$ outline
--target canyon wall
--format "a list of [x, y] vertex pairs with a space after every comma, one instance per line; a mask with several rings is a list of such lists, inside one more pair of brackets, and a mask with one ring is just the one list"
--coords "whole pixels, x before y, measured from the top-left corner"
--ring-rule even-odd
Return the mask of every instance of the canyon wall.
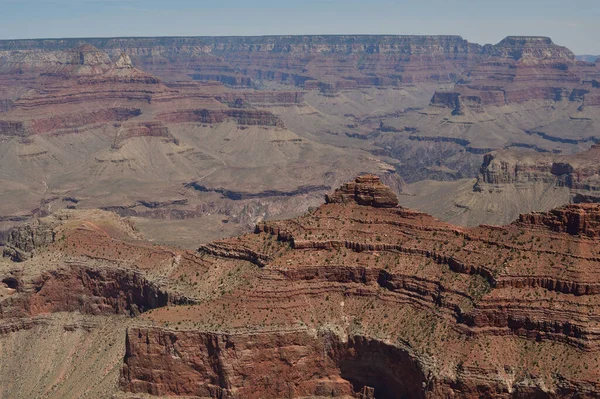
[[340, 36], [325, 36], [206, 37], [140, 38], [35, 40], [0, 41], [0, 51], [8, 52], [44, 50], [62, 50], [74, 47], [84, 42], [108, 52], [113, 58], [125, 53], [129, 55], [136, 66], [167, 80], [182, 77], [204, 80], [216, 80], [231, 86], [251, 86], [263, 80], [270, 80], [302, 86], [319, 82], [327, 82], [341, 88], [349, 88], [361, 86], [396, 86], [404, 84], [434, 82], [439, 83], [449, 83], [455, 81], [460, 74], [468, 68], [481, 52], [481, 46], [470, 43], [458, 36], [380, 36], [356, 35]]

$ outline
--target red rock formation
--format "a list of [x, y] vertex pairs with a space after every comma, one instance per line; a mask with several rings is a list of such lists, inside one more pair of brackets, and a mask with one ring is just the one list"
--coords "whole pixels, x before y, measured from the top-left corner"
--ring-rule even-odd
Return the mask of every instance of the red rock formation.
[[269, 398], [318, 396], [347, 397], [354, 394], [386, 398], [400, 395], [423, 398], [488, 396], [499, 398], [532, 397], [596, 397], [600, 391], [598, 352], [600, 348], [598, 295], [600, 204], [574, 205], [545, 214], [523, 215], [519, 221], [504, 227], [459, 228], [439, 221], [423, 213], [390, 206], [390, 194], [374, 176], [366, 176], [341, 188], [333, 197], [338, 198], [299, 218], [261, 223], [254, 234], [223, 240], [201, 248], [198, 255], [140, 242], [131, 226], [106, 213], [91, 214], [63, 213], [47, 228], [31, 228], [14, 235], [13, 246], [35, 251], [34, 257], [21, 268], [0, 268], [0, 330], [9, 334], [29, 324], [19, 321], [45, 312], [76, 311], [91, 314], [142, 314], [143, 322], [128, 331], [120, 387], [132, 395]]
[[116, 121], [125, 121], [135, 117], [141, 115], [141, 109], [121, 108], [109, 108], [87, 113], [81, 113], [53, 116], [43, 119], [34, 120], [28, 130], [33, 134], [38, 134], [62, 130], [74, 129], [88, 125]]
[[[324, 349], [323, 343], [303, 331], [283, 331], [277, 334], [236, 335], [207, 333], [192, 331], [179, 332], [156, 329], [137, 328], [127, 331], [126, 362], [123, 370], [122, 383], [128, 391], [136, 393], [151, 393], [155, 395], [175, 395], [179, 396], [260, 398], [269, 397], [339, 396], [352, 394], [352, 388], [348, 382], [340, 378], [336, 369], [329, 358], [322, 356]], [[304, 377], [308, 374], [314, 375], [314, 379], [308, 380]], [[162, 369], [158, 373], [155, 367], [160, 364]]]
[[200, 249], [206, 261], [229, 268], [260, 262], [261, 269], [247, 289], [243, 287], [200, 305], [183, 308], [163, 308], [145, 316], [156, 323], [167, 323], [172, 327], [131, 329], [128, 333], [127, 350], [121, 384], [125, 391], [169, 396], [268, 397], [342, 396], [352, 394], [391, 397], [396, 394], [427, 398], [450, 397], [470, 398], [485, 395], [501, 398], [530, 397], [593, 397], [600, 388], [596, 379], [600, 365], [594, 360], [600, 347], [596, 328], [600, 320], [595, 305], [600, 289], [597, 279], [598, 254], [596, 250], [600, 205], [576, 205], [547, 214], [524, 215], [519, 222], [500, 228], [483, 226], [464, 230], [436, 220], [425, 214], [400, 208], [379, 208], [371, 199], [370, 206], [359, 205], [353, 193], [355, 185], [379, 185], [376, 179], [369, 177], [340, 188], [334, 201], [298, 219], [259, 224], [255, 234], [219, 242]]
[[384, 208], [392, 208], [398, 206], [398, 201], [394, 192], [388, 187], [382, 184], [378, 176], [370, 175], [364, 175], [356, 178], [355, 182], [345, 184], [333, 194], [326, 197], [326, 203], [356, 203], [360, 205]]
[[[121, 380], [128, 391], [138, 393], [150, 392], [154, 395], [168, 395], [210, 397], [276, 398], [285, 397], [349, 397], [358, 389], [383, 396], [391, 394], [423, 398], [424, 385], [426, 378], [419, 369], [418, 361], [408, 353], [384, 343], [359, 337], [350, 337], [345, 341], [327, 331], [316, 336], [303, 329], [257, 334], [226, 334], [139, 328], [132, 328], [127, 333], [126, 359]], [[154, 369], [157, 364], [162, 365], [160, 370]], [[305, 379], [307, 374], [313, 377], [309, 380]]]
[[519, 223], [529, 226], [542, 226], [557, 232], [564, 232], [573, 235], [580, 235], [595, 238], [600, 237], [600, 208], [594, 204], [583, 204], [579, 205], [571, 205], [548, 212], [528, 214], [520, 216]]

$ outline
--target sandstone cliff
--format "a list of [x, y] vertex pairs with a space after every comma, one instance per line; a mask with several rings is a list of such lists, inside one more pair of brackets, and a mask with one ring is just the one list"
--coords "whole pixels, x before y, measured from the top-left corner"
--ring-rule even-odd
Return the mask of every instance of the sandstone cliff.
[[[78, 312], [94, 317], [133, 317], [121, 339], [125, 349], [117, 396], [248, 398], [313, 397], [393, 397], [397, 395], [425, 398], [492, 396], [498, 398], [521, 398], [534, 396], [591, 398], [598, 396], [599, 351], [597, 297], [600, 293], [597, 245], [600, 209], [597, 204], [574, 205], [543, 214], [522, 215], [518, 221], [503, 227], [458, 228], [425, 214], [391, 205], [391, 194], [376, 177], [366, 176], [344, 186], [329, 198], [345, 198], [328, 203], [296, 219], [259, 223], [254, 234], [223, 240], [201, 247], [197, 254], [141, 242], [130, 224], [107, 212], [68, 212], [54, 220], [55, 240], [42, 243], [32, 259], [20, 264], [0, 264], [0, 339], [39, 329], [40, 323], [57, 324], [56, 312]], [[95, 356], [97, 346], [79, 348], [79, 359]], [[86, 381], [104, 382], [105, 376], [100, 373], [88, 376]], [[60, 377], [58, 387], [71, 384], [69, 375]]]
[[596, 390], [596, 313], [591, 304], [600, 290], [595, 280], [598, 205], [574, 206], [545, 215], [523, 216], [520, 221], [505, 227], [458, 228], [436, 220], [427, 215], [401, 208], [379, 208], [377, 203], [356, 201], [354, 183], [364, 192], [382, 189], [376, 178], [361, 179], [342, 188], [336, 195], [355, 199], [329, 203], [298, 219], [259, 224], [255, 234], [219, 242], [199, 250], [213, 264], [255, 268], [257, 280], [203, 304], [184, 309], [162, 308], [143, 316], [164, 327], [130, 328], [121, 383], [124, 390], [134, 393], [166, 396], [257, 397], [345, 396], [365, 393], [385, 398], [397, 395], [428, 398], [493, 396], [499, 398], [544, 397], [594, 397]]

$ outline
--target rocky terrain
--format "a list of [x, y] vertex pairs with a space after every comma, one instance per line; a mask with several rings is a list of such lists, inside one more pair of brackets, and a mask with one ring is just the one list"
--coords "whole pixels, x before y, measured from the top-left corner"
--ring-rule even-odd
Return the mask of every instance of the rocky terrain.
[[232, 86], [253, 86], [263, 81], [272, 81], [325, 90], [350, 89], [362, 86], [397, 86], [408, 83], [439, 82], [451, 83], [468, 67], [481, 51], [481, 45], [470, 43], [458, 36], [384, 36], [354, 35], [346, 36], [333, 35], [327, 36], [208, 37], [142, 38], [34, 40], [3, 41], [0, 45], [0, 51], [13, 51], [24, 52], [35, 51], [41, 48], [55, 51], [69, 49], [85, 42], [104, 50], [114, 57], [124, 53], [128, 54], [137, 66], [167, 80], [190, 78], [197, 80], [216, 80]]
[[[127, 54], [121, 54], [113, 60], [104, 52], [88, 44], [62, 50], [9, 51], [0, 60], [0, 95], [7, 105], [0, 114], [0, 150], [3, 154], [0, 181], [4, 187], [0, 209], [0, 229], [65, 208], [93, 209], [100, 208], [143, 219], [140, 225], [162, 242], [171, 235], [166, 231], [162, 236], [153, 225], [155, 220], [184, 220], [187, 236], [204, 234], [204, 241], [250, 230], [256, 221], [271, 217], [299, 214], [315, 203], [329, 190], [355, 174], [366, 171], [387, 175], [399, 186], [402, 179], [390, 175], [394, 167], [358, 148], [343, 148], [302, 136], [287, 127], [280, 115], [272, 111], [294, 107], [300, 111], [306, 108], [301, 90], [278, 90], [230, 89], [218, 83], [168, 83], [135, 67]], [[177, 244], [196, 246], [196, 237], [192, 240], [179, 238]]]
[[406, 188], [406, 195], [401, 196], [401, 203], [407, 206], [413, 206], [431, 213], [447, 221], [472, 226], [484, 223], [502, 225], [514, 220], [523, 212], [544, 211], [570, 203], [599, 203], [600, 171], [599, 167], [600, 147], [596, 144], [586, 151], [572, 155], [542, 153], [529, 149], [509, 149], [486, 154], [477, 179], [467, 179], [455, 184], [438, 183], [416, 184]]
[[[543, 213], [524, 214], [507, 226], [456, 227], [423, 213], [395, 205], [395, 194], [375, 176], [362, 176], [329, 194], [325, 204], [297, 218], [257, 224], [254, 233], [201, 245], [196, 252], [146, 243], [133, 223], [106, 211], [67, 210], [11, 233], [5, 254], [12, 258], [15, 248], [27, 255], [23, 262], [0, 262], [0, 394], [4, 397], [112, 397], [119, 398], [178, 397], [279, 398], [283, 397], [440, 398], [596, 397], [599, 393], [597, 344], [598, 242], [600, 235], [600, 204], [576, 204]], [[14, 345], [24, 348], [19, 356]]]
[[[266, 37], [216, 37], [25, 40], [0, 41], [0, 182], [3, 188], [0, 204], [0, 236], [10, 227], [62, 209], [105, 209], [134, 219], [150, 239], [192, 248], [198, 243], [246, 232], [262, 220], [295, 216], [318, 204], [323, 195], [357, 174], [368, 172], [379, 176], [397, 192], [416, 193], [466, 191], [466, 179], [477, 179], [485, 155], [502, 149], [528, 148], [541, 154], [571, 155], [587, 150], [597, 141], [600, 69], [597, 63], [577, 59], [571, 51], [543, 37], [508, 37], [497, 44], [481, 46], [455, 36], [274, 36]], [[530, 204], [543, 193], [548, 199], [542, 206], [517, 206], [500, 221], [487, 211], [474, 218], [460, 215], [437, 202], [411, 204], [459, 224], [504, 223], [528, 210], [545, 210], [569, 202], [569, 193], [539, 188], [524, 204]]]

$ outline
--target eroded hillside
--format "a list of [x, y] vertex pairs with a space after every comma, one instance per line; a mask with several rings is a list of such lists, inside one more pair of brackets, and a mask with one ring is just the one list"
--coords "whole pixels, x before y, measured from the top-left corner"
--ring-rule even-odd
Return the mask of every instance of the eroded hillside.
[[[20, 262], [5, 261], [2, 265], [2, 328], [1, 345], [3, 394], [12, 397], [61, 397], [79, 381], [86, 381], [87, 397], [237, 397], [251, 398], [312, 397], [421, 397], [425, 398], [454, 397], [594, 397], [598, 395], [597, 295], [600, 290], [597, 280], [600, 210], [597, 204], [572, 205], [545, 213], [526, 214], [507, 226], [464, 228], [442, 222], [429, 215], [398, 206], [394, 193], [375, 176], [367, 174], [329, 194], [325, 204], [298, 218], [257, 224], [255, 233], [203, 245], [195, 252], [154, 245], [141, 240], [135, 226], [113, 214], [100, 211], [65, 211], [12, 233], [6, 256], [21, 253]], [[22, 345], [26, 340], [31, 351], [53, 351], [30, 368], [31, 355], [17, 357], [13, 345]], [[108, 327], [112, 334], [96, 339]]]

